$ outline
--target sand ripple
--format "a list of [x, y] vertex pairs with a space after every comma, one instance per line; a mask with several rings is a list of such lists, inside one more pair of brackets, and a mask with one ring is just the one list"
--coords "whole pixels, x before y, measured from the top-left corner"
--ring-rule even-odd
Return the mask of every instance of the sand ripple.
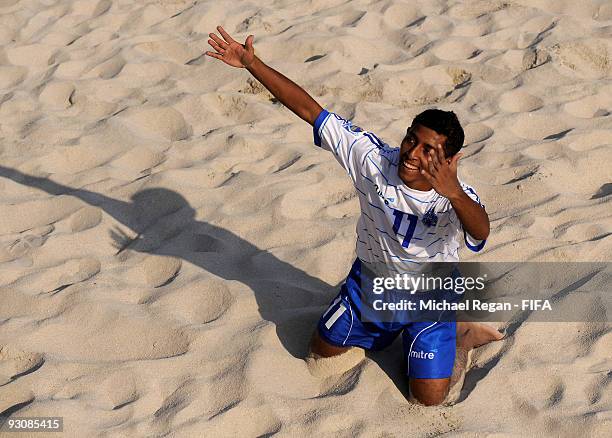
[[[210, 32], [220, 23], [240, 42], [253, 32], [258, 56], [308, 90], [322, 105], [373, 132], [392, 147], [397, 146], [414, 116], [430, 106], [456, 111], [465, 129], [467, 147], [459, 169], [460, 177], [475, 187], [491, 216], [492, 232], [484, 254], [460, 253], [465, 260], [611, 260], [610, 117], [610, 1], [512, 0], [346, 2], [342, 0], [223, 2], [184, 0], [43, 0], [36, 2], [0, 0], [0, 357], [0, 412], [16, 416], [64, 416], [67, 436], [435, 436], [478, 436], [502, 432], [509, 436], [611, 436], [609, 399], [612, 337], [608, 327], [597, 323], [535, 323], [525, 314], [508, 327], [505, 341], [476, 349], [456, 406], [426, 408], [406, 402], [400, 342], [385, 350], [316, 366], [303, 360], [314, 325], [335, 294], [354, 257], [354, 232], [360, 206], [352, 182], [329, 154], [312, 146], [312, 128], [292, 115], [244, 70], [232, 69], [202, 55]], [[595, 298], [580, 307], [571, 292], [557, 303], [581, 318], [592, 320], [605, 309]], [[585, 284], [606, 291], [607, 283], [594, 277]]]
[[148, 137], [157, 137], [172, 141], [187, 139], [191, 134], [191, 127], [187, 125], [182, 115], [177, 111], [168, 107], [160, 107], [156, 108], [134, 109], [121, 116], [121, 118], [128, 126], [132, 127], [141, 135]]
[[536, 110], [543, 106], [543, 100], [522, 90], [512, 90], [505, 93], [500, 96], [499, 105], [502, 110], [509, 112], [528, 112]]

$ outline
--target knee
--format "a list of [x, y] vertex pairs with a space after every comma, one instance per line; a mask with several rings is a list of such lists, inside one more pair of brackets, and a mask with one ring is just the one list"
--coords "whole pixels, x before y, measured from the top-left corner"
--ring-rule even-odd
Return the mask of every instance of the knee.
[[[410, 395], [412, 400], [426, 406], [432, 406], [441, 405], [445, 400], [448, 393], [449, 385], [448, 379], [411, 379], [410, 384]], [[427, 380], [432, 380], [431, 382], [427, 382]]]
[[322, 339], [319, 335], [316, 328], [311, 339], [309, 349], [309, 353], [312, 353], [321, 357], [331, 357], [339, 355], [344, 353], [350, 350], [350, 347], [340, 347], [330, 344]]
[[411, 401], [416, 402], [419, 404], [426, 406], [435, 406], [440, 405], [444, 402], [446, 395], [442, 396], [437, 394], [429, 394], [415, 393], [417, 394], [411, 392]]

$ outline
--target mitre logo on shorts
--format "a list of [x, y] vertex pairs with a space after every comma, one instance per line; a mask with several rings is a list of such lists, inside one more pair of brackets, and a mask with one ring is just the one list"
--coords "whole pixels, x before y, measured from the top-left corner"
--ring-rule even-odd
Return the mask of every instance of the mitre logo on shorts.
[[408, 354], [410, 358], [423, 359], [427, 359], [429, 360], [434, 359], [435, 355], [436, 354], [432, 352], [416, 351], [412, 351]]

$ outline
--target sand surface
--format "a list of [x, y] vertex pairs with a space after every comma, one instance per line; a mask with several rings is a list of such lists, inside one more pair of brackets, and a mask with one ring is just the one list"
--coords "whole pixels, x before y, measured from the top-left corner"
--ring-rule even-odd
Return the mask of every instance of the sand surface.
[[275, 0], [222, 2], [167, 0], [0, 0], [0, 411], [15, 416], [63, 416], [66, 437], [198, 437], [247, 436], [401, 437], [612, 436], [612, 333], [608, 324], [520, 322], [511, 326], [507, 340], [475, 350], [460, 404], [426, 409], [406, 402], [399, 342], [384, 352], [369, 355], [356, 369], [324, 378], [312, 377], [303, 359], [312, 329], [348, 271], [353, 257], [358, 204], [349, 179], [329, 154], [312, 146], [312, 129], [279, 104], [243, 70], [233, 69], [203, 55], [209, 33], [220, 23], [240, 41], [253, 33], [258, 56], [306, 88], [324, 107], [358, 123], [392, 145], [398, 145], [413, 116], [431, 106], [455, 110], [466, 129], [466, 145], [460, 176], [478, 189], [492, 220], [492, 233], [481, 261], [610, 261], [612, 257], [612, 105], [612, 3], [605, 0], [413, 1]]

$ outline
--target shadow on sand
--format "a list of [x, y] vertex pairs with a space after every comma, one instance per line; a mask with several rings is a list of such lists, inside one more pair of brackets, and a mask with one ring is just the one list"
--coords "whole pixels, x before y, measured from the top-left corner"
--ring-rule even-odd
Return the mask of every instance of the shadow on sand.
[[325, 307], [337, 292], [338, 285], [331, 285], [279, 259], [271, 253], [259, 248], [226, 229], [195, 219], [195, 211], [183, 196], [174, 191], [162, 188], [145, 189], [134, 194], [129, 203], [84, 189], [77, 189], [56, 183], [46, 178], [35, 177], [0, 165], [0, 175], [21, 184], [40, 189], [52, 195], [69, 195], [102, 209], [120, 223], [132, 230], [136, 237], [129, 237], [119, 228], [110, 231], [118, 255], [126, 249], [163, 256], [175, 257], [199, 267], [225, 280], [235, 280], [244, 284], [254, 292], [262, 318], [275, 324], [278, 337], [285, 349], [295, 357], [303, 358], [307, 352], [309, 340], [317, 321]]
[[[118, 228], [111, 230], [110, 235], [119, 254], [127, 249], [156, 255], [175, 257], [199, 267], [220, 278], [241, 282], [254, 292], [261, 318], [274, 324], [277, 335], [284, 348], [297, 359], [306, 356], [311, 335], [322, 312], [337, 293], [340, 285], [331, 285], [279, 259], [271, 253], [259, 248], [226, 229], [195, 219], [195, 211], [183, 196], [174, 191], [162, 188], [145, 189], [134, 194], [129, 203], [84, 189], [77, 189], [56, 183], [46, 178], [35, 177], [0, 165], [0, 176], [10, 179], [18, 183], [42, 190], [52, 195], [69, 195], [102, 209], [120, 223], [132, 230], [136, 237], [130, 237]], [[367, 352], [367, 356], [378, 364], [404, 395], [408, 397], [408, 384], [405, 375], [405, 365], [400, 340], [383, 351]], [[461, 400], [466, 398], [482, 376], [469, 375], [466, 381], [467, 390]]]

